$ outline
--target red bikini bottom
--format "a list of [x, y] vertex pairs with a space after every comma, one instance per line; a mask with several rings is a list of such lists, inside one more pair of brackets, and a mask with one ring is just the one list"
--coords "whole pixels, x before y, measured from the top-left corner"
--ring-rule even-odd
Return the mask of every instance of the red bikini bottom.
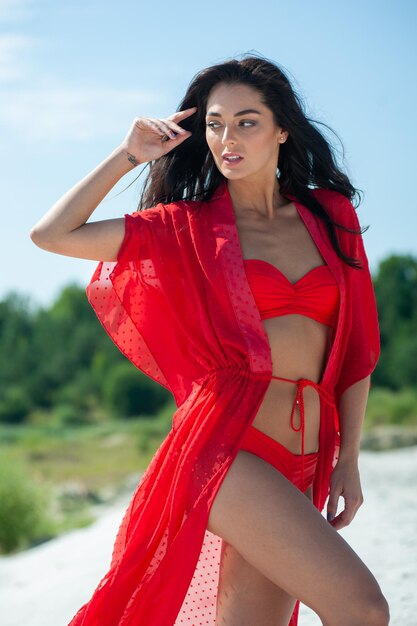
[[266, 461], [279, 471], [291, 482], [299, 489], [305, 491], [313, 482], [318, 459], [318, 452], [304, 455], [304, 466], [302, 469], [303, 461], [303, 455], [293, 453], [280, 443], [255, 427], [250, 425], [243, 436], [241, 450], [245, 450], [252, 453]]
[[[274, 376], [270, 376], [274, 379], [284, 381], [296, 385], [296, 393], [290, 417], [291, 428], [296, 432], [301, 432], [301, 455], [294, 454], [284, 446], [250, 424], [242, 438], [242, 449], [253, 453], [272, 465], [279, 471], [299, 489], [304, 492], [313, 482], [318, 459], [318, 452], [305, 455], [304, 448], [305, 420], [303, 390], [308, 386], [312, 387], [318, 392], [320, 399], [332, 406], [335, 407], [334, 400], [321, 385], [311, 380], [303, 378], [296, 380]], [[300, 416], [300, 423], [298, 427], [294, 423], [297, 408]]]

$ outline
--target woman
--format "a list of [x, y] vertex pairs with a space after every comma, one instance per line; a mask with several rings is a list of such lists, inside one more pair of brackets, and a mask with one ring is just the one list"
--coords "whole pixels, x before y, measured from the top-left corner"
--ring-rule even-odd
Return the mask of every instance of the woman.
[[[284, 72], [275, 64], [259, 56], [248, 56], [205, 68], [194, 77], [177, 112], [165, 119], [137, 117], [123, 142], [103, 162], [57, 202], [30, 232], [35, 244], [52, 252], [100, 261], [86, 293], [109, 336], [136, 366], [172, 392], [177, 404], [172, 429], [156, 453], [133, 496], [117, 536], [110, 568], [90, 599], [71, 621], [71, 626], [175, 625], [277, 626], [297, 623], [299, 599], [314, 610], [326, 626], [387, 625], [389, 609], [374, 576], [336, 531], [350, 523], [363, 500], [357, 463], [361, 428], [372, 374], [379, 356], [378, 321], [372, 284], [357, 217], [351, 202], [356, 190], [336, 165], [329, 143], [307, 117]], [[153, 161], [138, 212], [119, 218], [87, 223], [90, 215], [116, 182], [134, 166]], [[339, 497], [344, 497], [344, 509], [337, 515]], [[321, 514], [328, 496], [327, 521]]]

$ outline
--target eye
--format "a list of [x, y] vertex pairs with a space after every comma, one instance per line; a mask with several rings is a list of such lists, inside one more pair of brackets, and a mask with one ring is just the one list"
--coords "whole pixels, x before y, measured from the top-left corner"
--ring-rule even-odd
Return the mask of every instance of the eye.
[[[249, 124], [249, 127], [256, 125], [256, 122], [247, 120], [243, 120], [240, 122], [240, 126], [241, 125]], [[211, 121], [207, 123], [207, 127], [214, 129], [218, 127], [218, 126], [215, 125], [220, 123]]]

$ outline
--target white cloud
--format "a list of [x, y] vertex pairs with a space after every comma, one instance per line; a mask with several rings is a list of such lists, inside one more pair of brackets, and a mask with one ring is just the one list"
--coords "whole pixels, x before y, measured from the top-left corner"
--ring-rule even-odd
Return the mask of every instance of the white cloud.
[[0, 82], [4, 82], [16, 80], [20, 80], [26, 77], [29, 73], [28, 55], [26, 53], [33, 48], [35, 42], [35, 38], [21, 35], [10, 34], [0, 36]]
[[141, 90], [115, 89], [104, 88], [86, 89], [55, 88], [39, 90], [6, 90], [0, 100], [0, 127], [5, 131], [14, 135], [15, 139], [23, 139], [27, 141], [56, 142], [72, 140], [77, 141], [90, 140], [97, 137], [102, 138], [124, 129], [127, 133], [130, 122], [136, 115], [149, 115], [156, 116], [160, 115], [155, 109], [160, 106], [164, 95], [156, 92]]

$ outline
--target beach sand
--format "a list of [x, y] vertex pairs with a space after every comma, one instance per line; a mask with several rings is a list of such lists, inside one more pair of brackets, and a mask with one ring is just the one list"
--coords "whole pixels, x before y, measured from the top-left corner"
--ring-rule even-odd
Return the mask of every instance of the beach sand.
[[[339, 531], [375, 575], [390, 605], [391, 625], [417, 626], [417, 446], [385, 452], [360, 452], [360, 467], [364, 502], [351, 525]], [[107, 569], [115, 535], [130, 496], [126, 496], [102, 512], [98, 520], [90, 527], [70, 532], [56, 539], [14, 556], [0, 558], [0, 622], [2, 626], [66, 626], [80, 606], [90, 598], [92, 592]], [[322, 622], [307, 607], [301, 606], [299, 626], [317, 626]]]

